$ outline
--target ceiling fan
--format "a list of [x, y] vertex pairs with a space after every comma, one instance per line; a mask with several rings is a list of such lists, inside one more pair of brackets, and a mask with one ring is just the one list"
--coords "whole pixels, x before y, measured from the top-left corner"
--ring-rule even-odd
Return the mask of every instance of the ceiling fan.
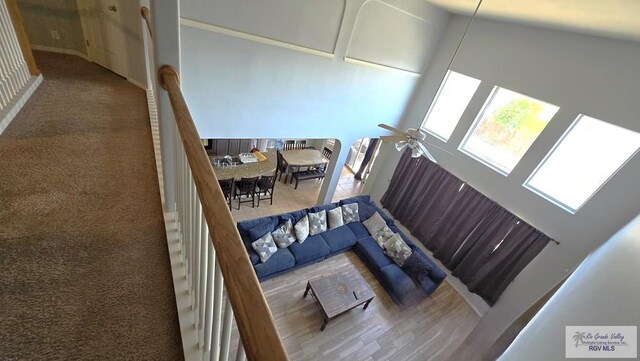
[[380, 141], [395, 142], [395, 148], [400, 151], [407, 147], [411, 150], [411, 157], [417, 158], [424, 154], [433, 162], [437, 163], [436, 159], [427, 148], [426, 146], [435, 148], [450, 154], [450, 152], [426, 141], [426, 135], [421, 129], [410, 128], [406, 131], [384, 124], [377, 125], [398, 135], [384, 136], [380, 136]]

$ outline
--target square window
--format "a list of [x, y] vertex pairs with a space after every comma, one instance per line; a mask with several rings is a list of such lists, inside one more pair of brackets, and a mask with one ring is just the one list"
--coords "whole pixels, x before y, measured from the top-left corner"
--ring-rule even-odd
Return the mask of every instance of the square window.
[[481, 81], [477, 79], [452, 71], [448, 71], [424, 120], [421, 128], [433, 135], [447, 142], [471, 99], [475, 93]]
[[512, 171], [558, 110], [557, 106], [499, 87], [495, 87], [461, 144], [459, 149], [474, 158], [482, 162], [506, 176]]
[[585, 115], [580, 115], [573, 123], [524, 184], [524, 186], [568, 211], [574, 213], [636, 153], [640, 147], [640, 133], [635, 132]]

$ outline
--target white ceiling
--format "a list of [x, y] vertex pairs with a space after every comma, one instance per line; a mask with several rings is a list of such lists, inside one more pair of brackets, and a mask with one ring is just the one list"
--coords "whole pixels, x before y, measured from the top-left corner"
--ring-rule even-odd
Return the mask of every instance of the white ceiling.
[[[522, 23], [576, 32], [618, 38], [640, 41], [640, 0], [484, 0], [478, 12], [478, 16], [482, 17]], [[432, 4], [454, 13], [471, 15], [476, 7], [479, 0], [425, 0]]]

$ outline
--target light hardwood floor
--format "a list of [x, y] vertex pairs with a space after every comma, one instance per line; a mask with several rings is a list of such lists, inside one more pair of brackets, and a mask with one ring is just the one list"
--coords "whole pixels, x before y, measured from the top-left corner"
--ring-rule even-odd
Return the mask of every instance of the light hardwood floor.
[[[423, 300], [420, 304], [402, 308], [393, 302], [372, 273], [352, 250], [323, 261], [266, 281], [261, 284], [276, 322], [279, 331], [291, 360], [395, 360], [446, 360], [457, 348], [478, 322], [479, 317], [447, 282], [443, 283], [432, 296]], [[376, 295], [368, 309], [357, 308], [330, 321], [325, 330], [320, 332], [322, 319], [312, 297], [302, 298], [307, 280], [312, 278], [353, 264], [363, 276]]]

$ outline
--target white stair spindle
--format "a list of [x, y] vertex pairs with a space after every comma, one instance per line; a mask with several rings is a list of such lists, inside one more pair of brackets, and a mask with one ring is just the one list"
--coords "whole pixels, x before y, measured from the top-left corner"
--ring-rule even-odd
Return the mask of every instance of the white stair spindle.
[[227, 361], [229, 357], [230, 349], [230, 343], [233, 317], [233, 313], [230, 301], [227, 296], [224, 309], [224, 319], [222, 327], [222, 334], [220, 352], [220, 356], [219, 360], [223, 361]]
[[242, 341], [239, 339], [237, 348], [235, 361], [246, 361], [246, 354], [243, 345]]
[[214, 306], [213, 311], [214, 317], [213, 324], [211, 356], [211, 361], [218, 361], [219, 359], [221, 332], [223, 301], [223, 296], [224, 286], [221, 269], [219, 264], [216, 260], [215, 266], [214, 287]]
[[212, 338], [214, 306], [214, 291], [215, 265], [215, 253], [211, 241], [207, 239], [207, 253], [206, 278], [205, 303], [204, 304], [205, 311], [204, 324], [204, 343], [203, 354], [212, 351]]

